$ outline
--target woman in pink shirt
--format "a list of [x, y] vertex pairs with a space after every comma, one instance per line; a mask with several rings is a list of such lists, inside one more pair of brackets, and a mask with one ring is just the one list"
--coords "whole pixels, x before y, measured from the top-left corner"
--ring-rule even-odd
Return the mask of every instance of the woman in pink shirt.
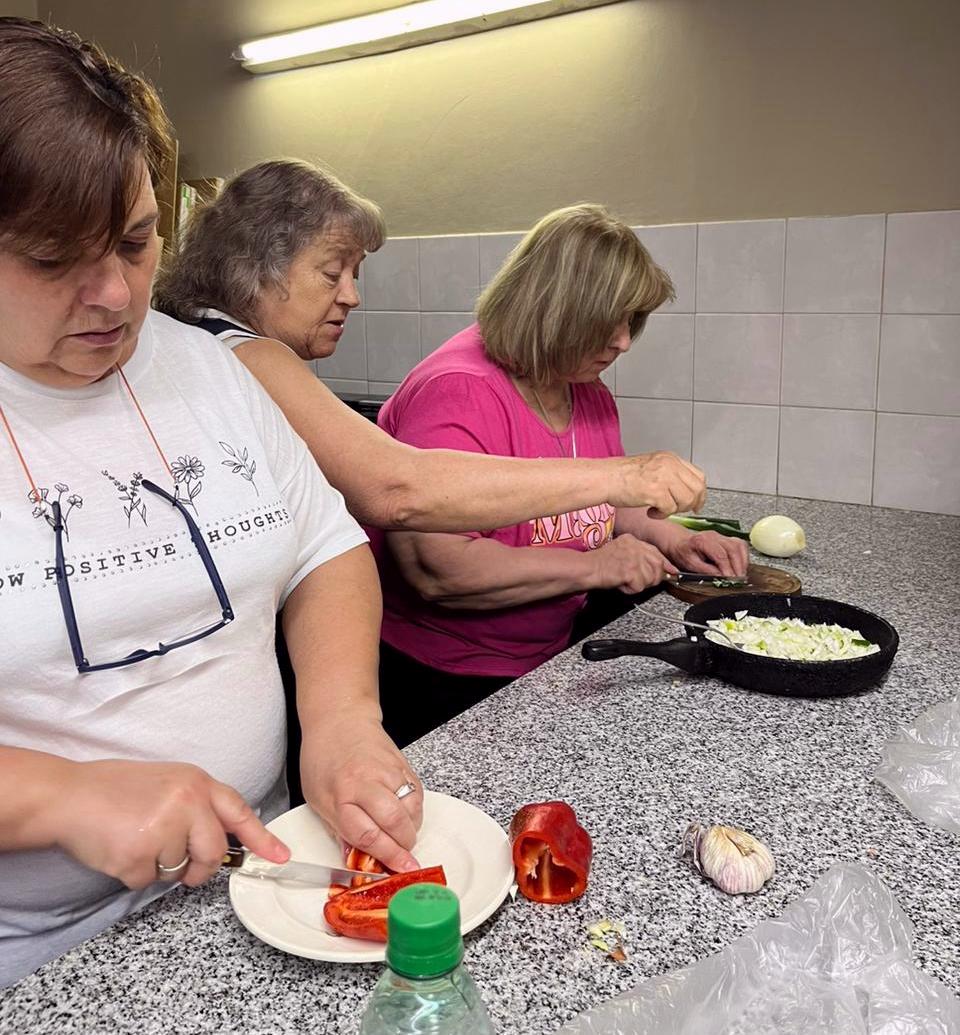
[[[712, 533], [693, 534], [677, 525], [650, 517], [645, 509], [602, 504], [490, 531], [461, 534], [406, 532], [372, 533], [384, 594], [380, 685], [385, 727], [402, 746], [566, 648], [576, 619], [591, 590], [614, 589], [637, 594], [679, 568], [726, 575], [744, 574], [748, 559], [743, 543]], [[414, 368], [381, 411], [378, 423], [396, 439], [419, 448], [444, 448], [527, 458], [623, 456], [616, 403], [599, 376], [641, 333], [648, 314], [674, 295], [669, 277], [653, 261], [631, 229], [597, 205], [580, 205], [547, 214], [524, 238], [478, 300], [478, 323], [453, 337]]]

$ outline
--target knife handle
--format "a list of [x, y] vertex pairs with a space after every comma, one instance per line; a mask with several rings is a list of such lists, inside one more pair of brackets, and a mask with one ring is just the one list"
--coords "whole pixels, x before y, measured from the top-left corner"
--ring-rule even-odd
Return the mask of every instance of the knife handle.
[[232, 868], [238, 868], [242, 866], [247, 853], [243, 848], [230, 846], [226, 851], [222, 859], [222, 865]]

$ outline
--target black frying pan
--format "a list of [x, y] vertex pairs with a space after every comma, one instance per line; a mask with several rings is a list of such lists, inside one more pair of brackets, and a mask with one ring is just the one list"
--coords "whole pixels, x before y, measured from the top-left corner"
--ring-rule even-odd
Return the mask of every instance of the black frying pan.
[[899, 637], [895, 629], [879, 616], [854, 606], [825, 598], [768, 594], [739, 594], [720, 597], [699, 603], [687, 609], [684, 619], [702, 624], [712, 619], [732, 618], [738, 610], [757, 617], [798, 618], [809, 623], [836, 624], [859, 631], [864, 638], [879, 645], [880, 651], [857, 659], [817, 662], [803, 662], [777, 659], [747, 653], [706, 639], [704, 630], [687, 627], [686, 636], [662, 642], [609, 639], [590, 640], [582, 645], [582, 656], [588, 660], [606, 660], [629, 654], [658, 658], [692, 674], [713, 676], [747, 689], [777, 694], [813, 697], [836, 696], [854, 693], [877, 684], [887, 672], [898, 649]]

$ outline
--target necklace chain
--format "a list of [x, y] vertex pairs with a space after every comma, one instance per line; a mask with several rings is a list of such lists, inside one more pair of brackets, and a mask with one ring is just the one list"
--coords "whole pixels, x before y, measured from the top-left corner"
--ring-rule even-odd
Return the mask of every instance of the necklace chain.
[[[535, 387], [530, 383], [530, 390], [545, 422], [557, 442], [562, 456], [566, 456], [561, 436], [556, 430]], [[567, 390], [567, 401], [572, 443], [572, 458], [577, 459], [576, 429], [573, 425], [573, 407], [572, 390], [568, 385]]]

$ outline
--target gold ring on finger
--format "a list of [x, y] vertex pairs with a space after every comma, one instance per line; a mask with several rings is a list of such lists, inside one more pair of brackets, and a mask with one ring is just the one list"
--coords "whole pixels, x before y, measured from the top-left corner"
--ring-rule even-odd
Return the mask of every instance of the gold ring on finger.
[[190, 856], [188, 852], [181, 861], [176, 865], [172, 867], [165, 866], [157, 859], [156, 867], [159, 880], [168, 880], [172, 879], [190, 863]]

